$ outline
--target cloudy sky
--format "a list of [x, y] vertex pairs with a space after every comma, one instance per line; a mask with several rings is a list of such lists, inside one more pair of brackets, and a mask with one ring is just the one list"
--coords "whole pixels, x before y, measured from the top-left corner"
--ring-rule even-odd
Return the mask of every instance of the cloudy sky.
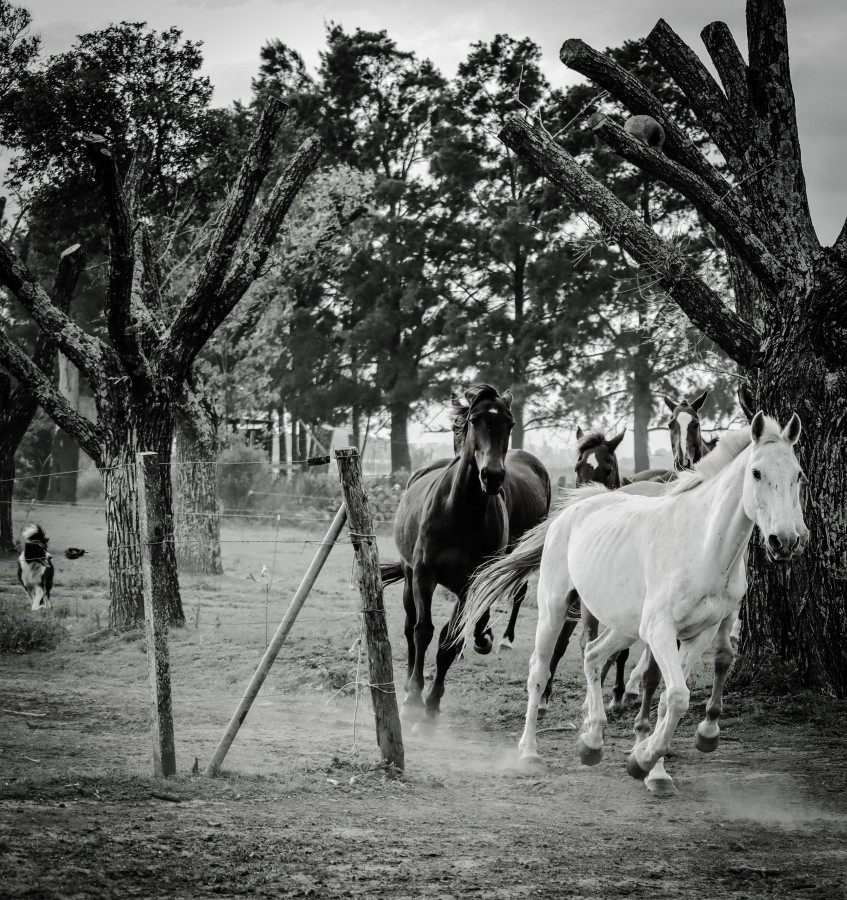
[[[299, 50], [311, 65], [317, 64], [326, 22], [337, 21], [347, 28], [386, 29], [401, 47], [431, 59], [450, 77], [471, 43], [504, 32], [516, 37], [529, 36], [541, 46], [547, 75], [556, 87], [572, 83], [577, 77], [558, 62], [558, 50], [565, 39], [577, 37], [600, 49], [646, 35], [661, 15], [703, 56], [698, 32], [712, 19], [727, 21], [745, 53], [746, 46], [742, 0], [542, 0], [340, 0], [325, 3], [288, 0], [82, 0], [18, 0], [30, 9], [48, 54], [68, 49], [75, 35], [122, 20], [136, 21], [143, 17], [154, 28], [176, 25], [191, 39], [203, 41], [207, 72], [215, 87], [215, 102], [222, 105], [249, 96], [250, 80], [257, 68], [259, 47], [270, 38], [278, 38]], [[789, 0], [789, 37], [805, 168], [815, 223], [822, 242], [834, 241], [847, 212], [847, 168], [844, 163], [847, 134], [847, 53], [843, 50], [847, 26], [847, 4], [842, 0]]]

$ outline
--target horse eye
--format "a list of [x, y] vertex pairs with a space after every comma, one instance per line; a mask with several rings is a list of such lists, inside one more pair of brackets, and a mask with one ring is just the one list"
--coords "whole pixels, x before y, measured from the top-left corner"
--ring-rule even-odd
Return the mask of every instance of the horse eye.
[[761, 480], [761, 474], [760, 470], [756, 469], [753, 469], [752, 472], [753, 477], [757, 480]]

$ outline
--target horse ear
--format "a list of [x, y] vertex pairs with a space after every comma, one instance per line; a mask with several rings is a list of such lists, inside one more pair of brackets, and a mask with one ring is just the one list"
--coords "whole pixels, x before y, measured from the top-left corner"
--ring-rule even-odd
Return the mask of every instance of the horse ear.
[[671, 412], [673, 412], [678, 404], [674, 401], [667, 395], [664, 395], [664, 402]]
[[577, 426], [576, 435], [577, 440], [581, 440], [584, 436], [584, 432], [582, 430], [580, 426]]
[[464, 409], [466, 405], [459, 397], [454, 391], [451, 395], [452, 406], [455, 411], [460, 411]]
[[796, 444], [800, 436], [802, 428], [800, 419], [796, 413], [794, 413], [789, 422], [781, 432], [781, 436], [785, 439], [792, 445]]
[[709, 391], [707, 389], [690, 404], [694, 410], [698, 410], [702, 407], [704, 403], [708, 396]]
[[618, 435], [605, 442], [610, 452], [614, 453], [624, 437], [626, 432], [626, 427], [624, 427], [622, 431]]
[[765, 424], [765, 418], [762, 411], [758, 411], [753, 418], [751, 425], [751, 434], [753, 442], [758, 442], [764, 432]]
[[511, 412], [511, 408], [513, 400], [513, 396], [510, 390], [506, 390], [501, 394], [501, 398], [505, 404], [507, 409]]

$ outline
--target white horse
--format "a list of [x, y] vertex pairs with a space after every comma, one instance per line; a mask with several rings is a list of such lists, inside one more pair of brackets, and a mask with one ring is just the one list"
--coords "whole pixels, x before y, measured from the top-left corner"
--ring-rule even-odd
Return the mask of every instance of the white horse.
[[[591, 765], [601, 761], [605, 718], [600, 679], [601, 665], [610, 655], [642, 639], [651, 650], [666, 685], [660, 701], [656, 729], [650, 736], [648, 722], [636, 721], [636, 742], [627, 764], [628, 774], [648, 781], [648, 787], [662, 796], [676, 791], [662, 764], [676, 727], [689, 706], [688, 674], [712, 641], [728, 668], [733, 654], [730, 636], [746, 586], [746, 547], [756, 524], [772, 560], [786, 561], [803, 552], [809, 535], [802, 517], [800, 487], [805, 478], [792, 450], [802, 428], [796, 413], [784, 429], [759, 412], [749, 427], [725, 436], [714, 450], [659, 497], [644, 497], [593, 489], [574, 492], [559, 513], [526, 535], [509, 556], [486, 567], [474, 583], [462, 622], [466, 634], [502, 592], [511, 590], [517, 574], [523, 579], [540, 567], [538, 590], [539, 617], [528, 682], [529, 697], [525, 727], [519, 746], [523, 763], [540, 762], [536, 740], [536, 716], [553, 649], [573, 594], [578, 593], [584, 607], [608, 629], [585, 647], [584, 670], [588, 687], [583, 728], [578, 747], [582, 762]], [[697, 746], [707, 751], [716, 748], [723, 676], [717, 678], [705, 720], [698, 725]]]

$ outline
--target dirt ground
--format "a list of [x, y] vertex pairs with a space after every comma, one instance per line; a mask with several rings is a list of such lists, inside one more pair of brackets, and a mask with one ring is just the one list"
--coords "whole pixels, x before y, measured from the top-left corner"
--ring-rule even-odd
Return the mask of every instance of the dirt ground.
[[[280, 533], [274, 557], [274, 531], [239, 523], [224, 528], [226, 574], [222, 579], [184, 578], [183, 598], [188, 624], [170, 634], [178, 776], [165, 781], [153, 779], [143, 635], [107, 632], [105, 530], [96, 510], [34, 512], [48, 530], [58, 566], [53, 605], [69, 635], [54, 650], [0, 656], [0, 895], [4, 898], [204, 897], [208, 896], [452, 898], [587, 898], [638, 897], [685, 898], [847, 898], [847, 705], [808, 695], [785, 695], [775, 680], [772, 694], [729, 693], [719, 751], [706, 757], [692, 747], [708, 684], [708, 664], [695, 677], [691, 716], [682, 721], [668, 769], [679, 787], [679, 796], [659, 801], [624, 773], [633, 716], [608, 724], [605, 759], [595, 769], [581, 767], [573, 749], [584, 691], [575, 652], [568, 653], [540, 743], [550, 771], [524, 775], [514, 768], [536, 612], [529, 602], [519, 622], [516, 649], [504, 654], [463, 659], [451, 671], [439, 731], [431, 738], [405, 730], [406, 775], [399, 780], [380, 769], [366, 689], [357, 696], [359, 618], [349, 545], [336, 548], [217, 778], [191, 774], [196, 759], [201, 774], [265, 647], [266, 627], [271, 635], [311, 558], [321, 534]], [[385, 591], [397, 678], [402, 682], [405, 660], [399, 587]], [[29, 617], [11, 557], [0, 560], [0, 607]], [[72, 562], [59, 555], [67, 545], [87, 548], [86, 557]], [[275, 574], [268, 594], [260, 575], [263, 564]], [[379, 541], [384, 559], [393, 556], [391, 540]], [[448, 600], [440, 599], [438, 620], [448, 616]]]

